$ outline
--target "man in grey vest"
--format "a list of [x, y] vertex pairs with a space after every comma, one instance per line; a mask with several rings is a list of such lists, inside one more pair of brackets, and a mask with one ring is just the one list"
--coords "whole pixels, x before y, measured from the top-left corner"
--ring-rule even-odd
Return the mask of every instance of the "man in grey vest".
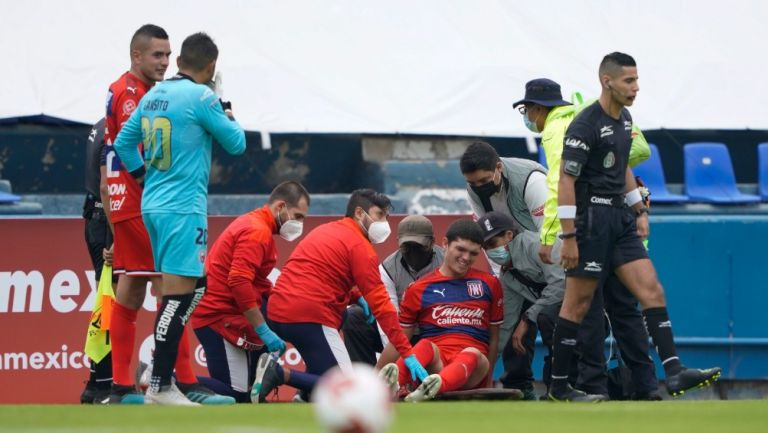
[[[539, 233], [544, 219], [544, 208], [548, 192], [546, 181], [547, 169], [535, 162], [527, 159], [513, 158], [501, 158], [493, 147], [484, 142], [475, 142], [470, 145], [460, 159], [460, 168], [468, 186], [469, 199], [475, 214], [479, 218], [489, 212], [496, 211], [510, 216], [521, 229]], [[505, 293], [505, 319], [501, 329], [499, 348], [504, 366], [504, 373], [501, 380], [504, 387], [519, 389], [523, 392], [526, 399], [533, 399], [533, 373], [531, 368], [537, 328], [535, 323], [526, 324], [523, 345], [529, 349], [526, 354], [520, 355], [511, 347], [512, 341], [508, 338], [519, 325], [519, 314], [512, 314], [512, 309], [506, 306], [507, 292], [514, 290], [502, 281], [503, 289]], [[579, 359], [579, 368], [596, 367], [604, 369], [605, 361], [602, 344], [603, 340], [583, 340], [582, 349]], [[587, 315], [585, 328], [596, 328], [602, 330], [604, 326], [603, 306], [600, 302], [594, 302]], [[526, 310], [534, 304], [526, 298], [521, 308]], [[499, 265], [491, 261], [491, 266], [495, 273], [500, 275]]]
[[[398, 250], [389, 255], [379, 266], [382, 281], [397, 312], [406, 289], [410, 284], [423, 276], [433, 272], [442, 265], [444, 258], [444, 250], [434, 244], [433, 225], [429, 219], [420, 215], [409, 215], [398, 224]], [[376, 353], [381, 353], [388, 340], [375, 323], [370, 323], [366, 314], [360, 306], [354, 305], [347, 308], [347, 316], [342, 326], [344, 341], [352, 362], [363, 362], [372, 365], [376, 364]]]

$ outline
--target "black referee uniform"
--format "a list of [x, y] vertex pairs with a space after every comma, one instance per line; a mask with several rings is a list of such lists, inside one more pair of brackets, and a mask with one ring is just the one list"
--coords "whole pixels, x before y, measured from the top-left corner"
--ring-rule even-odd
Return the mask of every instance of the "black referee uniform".
[[[94, 125], [89, 134], [86, 144], [85, 181], [86, 194], [83, 208], [83, 217], [85, 221], [84, 235], [87, 248], [94, 268], [96, 281], [101, 280], [101, 273], [104, 262], [103, 255], [103, 250], [110, 247], [112, 243], [112, 234], [103, 207], [100, 194], [100, 166], [104, 164], [103, 140], [104, 136], [105, 119], [103, 118]], [[98, 363], [91, 362], [89, 379], [84, 390], [81, 395], [81, 404], [101, 403], [108, 396], [112, 380], [111, 352]]]

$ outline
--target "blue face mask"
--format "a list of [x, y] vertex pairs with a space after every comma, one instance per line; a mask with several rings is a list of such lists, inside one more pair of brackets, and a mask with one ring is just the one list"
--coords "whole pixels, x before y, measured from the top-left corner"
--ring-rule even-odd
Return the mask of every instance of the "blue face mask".
[[498, 264], [503, 266], [509, 262], [511, 258], [510, 253], [506, 247], [506, 245], [503, 245], [492, 249], [486, 250], [486, 254], [490, 260]]
[[523, 117], [524, 122], [527, 129], [528, 129], [532, 132], [537, 133], [539, 132], [537, 124], [529, 119], [529, 112], [526, 112]]

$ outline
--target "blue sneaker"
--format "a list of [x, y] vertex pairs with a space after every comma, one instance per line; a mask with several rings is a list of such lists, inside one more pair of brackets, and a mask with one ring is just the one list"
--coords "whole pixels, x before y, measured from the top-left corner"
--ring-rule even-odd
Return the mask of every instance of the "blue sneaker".
[[137, 390], [134, 386], [126, 386], [115, 384], [113, 382], [109, 398], [108, 404], [117, 404], [140, 405], [144, 404], [144, 395]]
[[175, 382], [178, 388], [190, 401], [204, 405], [231, 405], [236, 403], [235, 398], [214, 393], [213, 391], [199, 383], [186, 384], [179, 382]]
[[263, 353], [258, 360], [255, 378], [250, 395], [252, 403], [266, 403], [266, 398], [270, 392], [274, 391], [282, 382], [277, 372], [277, 357], [269, 353]]

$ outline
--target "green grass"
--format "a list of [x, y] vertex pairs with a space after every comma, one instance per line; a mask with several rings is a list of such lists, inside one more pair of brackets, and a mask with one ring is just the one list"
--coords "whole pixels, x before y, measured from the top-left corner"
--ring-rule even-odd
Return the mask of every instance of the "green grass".
[[[731, 433], [768, 432], [768, 401], [676, 401], [654, 402], [613, 402], [595, 405], [536, 402], [436, 402], [417, 404], [396, 404], [396, 419], [391, 432], [428, 433], [524, 432], [537, 433], [558, 432], [618, 433], [625, 432], [658, 433], [676, 432], [715, 433]], [[295, 433], [320, 431], [309, 404], [271, 404], [255, 406], [183, 408], [146, 406], [135, 407], [54, 405], [44, 406], [0, 406], [0, 432], [59, 432], [107, 433], [160, 431], [170, 433]]]

